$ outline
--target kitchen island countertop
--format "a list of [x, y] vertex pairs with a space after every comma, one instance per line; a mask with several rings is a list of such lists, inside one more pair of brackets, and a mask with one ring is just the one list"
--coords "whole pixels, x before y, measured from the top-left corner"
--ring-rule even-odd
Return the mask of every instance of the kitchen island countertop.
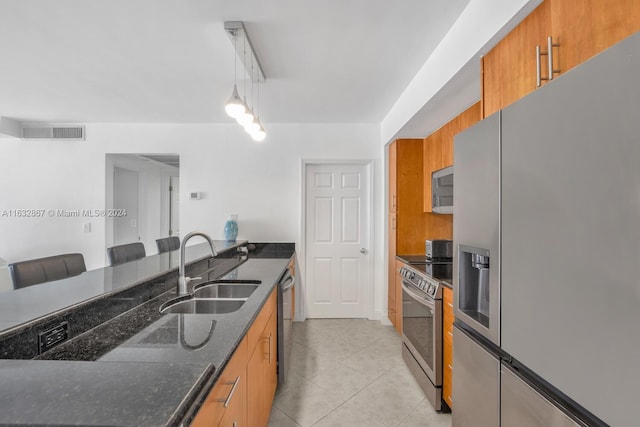
[[290, 259], [283, 256], [278, 258], [249, 259], [228, 274], [224, 278], [262, 280], [261, 284], [237, 312], [216, 315], [162, 314], [154, 317], [141, 329], [131, 335], [121, 333], [132, 319], [146, 319], [163, 302], [175, 296], [175, 291], [171, 290], [41, 355], [44, 360], [0, 360], [0, 425], [15, 425], [173, 426], [192, 419], [212, 386], [285, 270]]

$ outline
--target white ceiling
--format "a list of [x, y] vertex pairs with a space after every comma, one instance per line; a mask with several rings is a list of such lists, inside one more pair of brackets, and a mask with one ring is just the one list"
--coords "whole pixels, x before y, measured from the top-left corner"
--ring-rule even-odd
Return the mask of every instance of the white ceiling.
[[224, 113], [223, 104], [230, 95], [233, 83], [234, 48], [222, 27], [225, 20], [243, 20], [268, 80], [260, 91], [260, 114], [263, 122], [380, 122], [470, 0], [325, 0], [321, 1], [281, 0], [0, 0], [0, 115], [22, 121], [63, 122], [167, 122], [180, 123], [203, 122], [232, 122]]

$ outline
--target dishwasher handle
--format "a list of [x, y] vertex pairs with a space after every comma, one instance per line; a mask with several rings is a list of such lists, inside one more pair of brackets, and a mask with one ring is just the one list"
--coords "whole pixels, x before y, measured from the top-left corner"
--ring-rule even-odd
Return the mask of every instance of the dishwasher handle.
[[[286, 280], [280, 284], [282, 292], [286, 292], [295, 285], [295, 277], [293, 276], [288, 276]], [[286, 285], [284, 284], [287, 283]]]

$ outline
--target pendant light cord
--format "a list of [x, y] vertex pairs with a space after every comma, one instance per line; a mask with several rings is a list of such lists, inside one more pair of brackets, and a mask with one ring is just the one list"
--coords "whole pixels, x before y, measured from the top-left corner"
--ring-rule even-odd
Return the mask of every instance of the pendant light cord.
[[236, 86], [237, 82], [237, 30], [233, 32], [234, 40], [234, 86]]

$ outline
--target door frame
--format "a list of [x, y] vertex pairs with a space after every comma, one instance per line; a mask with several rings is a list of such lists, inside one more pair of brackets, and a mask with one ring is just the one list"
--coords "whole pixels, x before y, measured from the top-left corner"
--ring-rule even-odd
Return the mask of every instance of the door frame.
[[370, 286], [365, 287], [365, 292], [364, 299], [366, 303], [365, 314], [368, 319], [374, 319], [375, 280], [375, 265], [374, 261], [375, 257], [374, 226], [374, 159], [301, 159], [300, 163], [301, 183], [301, 196], [300, 205], [301, 209], [300, 224], [300, 256], [298, 256], [297, 261], [303, 274], [296, 274], [303, 277], [302, 283], [298, 282], [300, 286], [297, 294], [295, 320], [300, 321], [306, 320], [306, 309], [305, 305], [306, 297], [307, 272], [306, 265], [307, 245], [306, 238], [306, 187], [307, 183], [306, 176], [308, 167], [314, 165], [357, 165], [366, 166], [366, 173], [369, 187], [368, 202], [368, 210], [369, 214], [367, 232], [368, 236], [368, 262], [367, 269], [369, 276]]

